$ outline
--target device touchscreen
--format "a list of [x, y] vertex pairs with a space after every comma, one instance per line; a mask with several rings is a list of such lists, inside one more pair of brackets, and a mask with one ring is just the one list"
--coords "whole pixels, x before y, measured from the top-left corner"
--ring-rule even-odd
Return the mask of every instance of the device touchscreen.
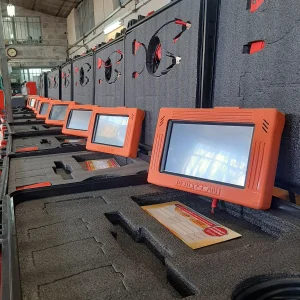
[[71, 110], [69, 116], [68, 124], [67, 125], [67, 129], [80, 130], [87, 131], [89, 126], [90, 119], [92, 114], [92, 111], [90, 110]]
[[47, 103], [42, 103], [40, 107], [40, 115], [45, 115], [47, 113], [49, 106], [49, 104]]
[[127, 116], [103, 115], [98, 114], [96, 121], [96, 124], [93, 137], [93, 143], [115, 146], [119, 147], [123, 147], [126, 135], [127, 128], [129, 117]]
[[53, 105], [50, 113], [49, 120], [53, 120], [62, 121], [65, 119], [66, 113], [68, 109], [68, 105]]
[[164, 154], [165, 158], [162, 163], [161, 168], [162, 172], [177, 174], [198, 179], [237, 186], [243, 188], [245, 185], [251, 146], [254, 129], [254, 125], [242, 125], [193, 123], [186, 123], [173, 121], [169, 123], [168, 133], [169, 139], [165, 147]]

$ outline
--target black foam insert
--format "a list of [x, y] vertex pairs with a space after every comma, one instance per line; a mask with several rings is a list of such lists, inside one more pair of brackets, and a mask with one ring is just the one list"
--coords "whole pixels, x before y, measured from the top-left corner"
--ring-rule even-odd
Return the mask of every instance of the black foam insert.
[[123, 72], [125, 58], [124, 53], [124, 41], [122, 37], [116, 41], [110, 43], [99, 49], [95, 54], [95, 104], [100, 106], [109, 107], [124, 106], [124, 70]]
[[42, 73], [39, 78], [39, 82], [38, 86], [39, 90], [39, 95], [43, 97], [48, 97], [48, 84], [47, 73]]
[[[298, 47], [300, 39], [299, 22], [300, 5], [298, 0], [282, 1], [278, 0], [272, 1], [265, 1], [256, 12], [252, 13], [246, 9], [245, 1], [238, 1], [230, 0], [221, 2], [220, 11], [214, 94], [214, 106], [235, 106], [255, 108], [260, 107], [269, 107], [276, 108], [286, 114], [286, 124], [282, 140], [277, 172], [277, 179], [293, 185], [300, 185], [300, 176], [299, 169], [300, 159], [299, 155], [300, 143], [299, 133], [300, 125], [300, 104], [298, 97], [300, 90], [300, 80]], [[243, 53], [243, 46], [255, 40], [264, 40], [266, 44], [263, 50], [251, 55]]]
[[[249, 282], [254, 283], [262, 279], [299, 276], [299, 220], [278, 211], [259, 212], [234, 205], [221, 203], [215, 214], [210, 214], [210, 200], [190, 194], [161, 188], [150, 185], [139, 186], [106, 190], [27, 201], [16, 206], [16, 226], [23, 300], [32, 299], [42, 300], [49, 299], [99, 299], [99, 295], [104, 299], [178, 299], [183, 298], [199, 300], [226, 300], [231, 299], [237, 288], [241, 291], [249, 286]], [[196, 250], [191, 249], [153, 218], [144, 212], [139, 206], [161, 203], [171, 201], [179, 201], [204, 215], [242, 234], [240, 238]]]
[[[157, 119], [159, 111], [161, 107], [196, 107], [197, 103], [197, 89], [200, 71], [199, 73], [198, 65], [201, 54], [201, 43], [199, 44], [199, 33], [201, 21], [202, 5], [202, 1], [196, 0], [184, 1], [171, 2], [171, 6], [158, 12], [127, 32], [125, 42], [125, 51], [126, 55], [125, 64], [125, 76], [126, 80], [125, 89], [125, 105], [129, 107], [136, 107], [146, 111], [144, 134], [142, 138], [142, 142], [148, 145], [152, 145], [154, 138]], [[132, 54], [133, 42], [143, 43], [147, 49], [153, 36], [156, 32], [162, 47], [162, 58], [155, 75], [149, 73], [146, 64], [147, 56], [144, 47], [140, 46], [135, 55]], [[191, 22], [191, 28], [183, 33], [176, 43], [172, 41], [182, 30], [181, 26], [175, 24], [175, 19], [180, 19]], [[180, 56], [181, 60], [180, 64], [176, 65], [165, 75], [158, 77], [172, 62], [172, 58], [166, 56], [168, 51], [176, 56]], [[134, 72], [142, 73], [137, 78], [133, 78]]]
[[74, 101], [78, 102], [81, 104], [94, 104], [94, 60], [93, 53], [80, 57], [73, 61], [72, 71], [73, 77], [73, 95]]
[[48, 97], [54, 99], [60, 99], [60, 83], [61, 79], [60, 72], [60, 68], [58, 68], [53, 70], [47, 74], [48, 82], [51, 85], [48, 85]]
[[60, 84], [61, 82], [61, 100], [68, 101], [72, 101], [73, 99], [72, 91], [73, 89], [73, 85], [72, 66], [72, 62], [68, 62], [70, 63], [64, 64], [61, 68], [61, 75], [62, 73]]

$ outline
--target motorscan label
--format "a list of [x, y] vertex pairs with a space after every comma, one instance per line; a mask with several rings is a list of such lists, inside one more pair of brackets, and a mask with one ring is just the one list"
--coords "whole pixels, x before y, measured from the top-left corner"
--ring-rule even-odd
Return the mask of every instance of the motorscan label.
[[190, 189], [196, 191], [201, 191], [214, 195], [219, 195], [220, 193], [220, 189], [218, 188], [212, 187], [208, 185], [195, 184], [188, 181], [178, 180], [176, 184], [176, 186]]

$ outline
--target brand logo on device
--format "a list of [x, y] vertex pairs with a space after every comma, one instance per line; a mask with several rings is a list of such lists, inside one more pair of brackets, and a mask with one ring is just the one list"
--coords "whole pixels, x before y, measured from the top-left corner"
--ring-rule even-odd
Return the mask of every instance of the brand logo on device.
[[105, 147], [106, 148], [102, 147], [104, 148], [99, 148], [100, 151], [111, 153], [114, 153], [114, 149], [113, 148]]
[[220, 189], [214, 187], [197, 184], [192, 183], [187, 181], [178, 180], [176, 184], [176, 186], [177, 186], [181, 187], [186, 188], [197, 191], [201, 191], [214, 195], [219, 195], [220, 193]]

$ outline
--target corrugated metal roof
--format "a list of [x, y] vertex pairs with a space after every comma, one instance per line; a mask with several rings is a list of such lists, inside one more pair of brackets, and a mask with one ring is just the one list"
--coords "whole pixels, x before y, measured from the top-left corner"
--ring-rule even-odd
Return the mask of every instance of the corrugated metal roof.
[[82, 0], [12, 0], [9, 2], [17, 6], [23, 7], [27, 9], [41, 12], [50, 15], [55, 16], [62, 17], [66, 18], [69, 14], [73, 8], [77, 7], [80, 2], [82, 2]]

